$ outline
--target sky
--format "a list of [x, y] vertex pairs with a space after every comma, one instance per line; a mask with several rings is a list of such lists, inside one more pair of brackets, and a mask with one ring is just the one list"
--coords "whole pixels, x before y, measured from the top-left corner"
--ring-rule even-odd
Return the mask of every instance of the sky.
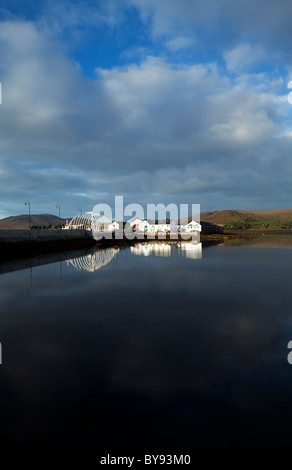
[[125, 203], [200, 204], [201, 210], [291, 208], [292, 142], [292, 101], [289, 97], [292, 74], [292, 0], [103, 0], [0, 0], [0, 80], [2, 88], [2, 101], [0, 108], [0, 218], [27, 213], [29, 200], [31, 213], [50, 213], [71, 218], [80, 211], [91, 211], [96, 204], [105, 203], [113, 206], [115, 195], [123, 195]]

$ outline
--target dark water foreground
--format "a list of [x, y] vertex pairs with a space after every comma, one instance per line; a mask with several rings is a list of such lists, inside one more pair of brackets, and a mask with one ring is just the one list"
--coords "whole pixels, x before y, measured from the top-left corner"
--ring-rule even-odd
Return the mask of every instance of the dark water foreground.
[[[0, 455], [9, 454], [9, 462], [41, 463], [52, 460], [56, 465], [62, 461], [67, 469], [72, 462], [83, 462], [83, 468], [99, 468], [102, 456], [134, 456], [143, 460], [145, 454], [196, 455], [198, 451], [287, 450], [291, 448], [290, 426], [292, 422], [292, 367], [288, 360], [288, 343], [292, 338], [292, 291], [291, 286], [292, 244], [258, 239], [258, 243], [240, 246], [226, 242], [204, 247], [138, 246], [120, 250], [112, 247], [107, 250], [80, 251], [72, 257], [54, 259], [53, 263], [14, 271], [0, 275], [1, 290], [0, 339], [2, 347], [2, 363], [0, 367]], [[143, 465], [135, 460], [133, 469]]]

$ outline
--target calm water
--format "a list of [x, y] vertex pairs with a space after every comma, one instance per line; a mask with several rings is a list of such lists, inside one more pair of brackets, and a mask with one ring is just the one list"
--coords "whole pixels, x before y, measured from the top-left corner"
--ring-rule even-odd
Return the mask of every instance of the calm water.
[[40, 450], [51, 457], [58, 448], [72, 456], [87, 455], [97, 465], [101, 455], [140, 455], [153, 453], [192, 454], [199, 450], [291, 449], [290, 429], [292, 424], [292, 366], [288, 361], [288, 343], [292, 338], [292, 239], [258, 237], [254, 242], [234, 241], [207, 247], [146, 246], [119, 250], [114, 249], [80, 253], [72, 259], [6, 273], [0, 276], [1, 292], [0, 340], [2, 345], [2, 364], [0, 368], [0, 445], [2, 449], [30, 449], [31, 455]]

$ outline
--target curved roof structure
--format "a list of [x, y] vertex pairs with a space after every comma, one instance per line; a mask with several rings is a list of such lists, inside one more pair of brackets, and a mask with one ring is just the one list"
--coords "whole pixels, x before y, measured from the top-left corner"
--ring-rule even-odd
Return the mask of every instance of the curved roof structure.
[[76, 228], [85, 229], [90, 229], [94, 228], [95, 229], [99, 227], [104, 224], [110, 224], [112, 221], [106, 216], [97, 212], [96, 213], [92, 212], [83, 212], [79, 214], [78, 214], [69, 222], [68, 226], [69, 230], [71, 228], [78, 229]]
[[78, 214], [69, 222], [68, 227], [71, 228], [75, 228], [79, 227], [82, 228], [86, 226], [90, 227], [91, 229], [92, 221], [96, 221], [100, 216], [98, 213], [94, 214], [94, 218], [92, 212], [83, 212]]
[[87, 255], [81, 257], [75, 258], [70, 260], [70, 263], [76, 268], [80, 270], [86, 271], [93, 272], [100, 269], [110, 263], [116, 255], [120, 249], [114, 248], [108, 248], [110, 249], [97, 250]]

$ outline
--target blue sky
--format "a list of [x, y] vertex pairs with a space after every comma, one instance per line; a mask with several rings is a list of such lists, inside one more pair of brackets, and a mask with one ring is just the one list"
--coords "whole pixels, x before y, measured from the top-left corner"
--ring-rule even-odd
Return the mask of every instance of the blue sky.
[[62, 217], [73, 217], [79, 209], [90, 210], [98, 203], [113, 204], [115, 195], [124, 195], [125, 203], [176, 203], [201, 204], [201, 210], [281, 208], [291, 207], [292, 141], [292, 105], [288, 103], [288, 83], [292, 78], [291, 2], [268, 0], [106, 0], [58, 1], [2, 0], [0, 6], [0, 81], [2, 85], [2, 103], [0, 107], [0, 218], [27, 212], [25, 201], [30, 201], [32, 213], [59, 213], [55, 206], [60, 205]]

